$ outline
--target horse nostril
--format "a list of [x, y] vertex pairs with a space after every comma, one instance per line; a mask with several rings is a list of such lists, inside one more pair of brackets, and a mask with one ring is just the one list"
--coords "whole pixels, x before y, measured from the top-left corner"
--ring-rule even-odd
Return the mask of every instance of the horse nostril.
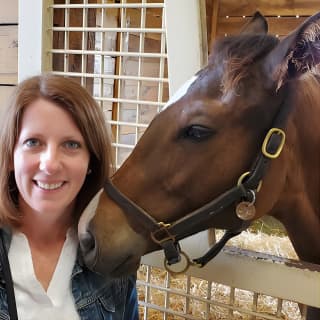
[[80, 235], [79, 237], [80, 247], [84, 255], [85, 254], [89, 252], [94, 250], [95, 248], [95, 241], [94, 236], [90, 233], [92, 232], [87, 231], [87, 232]]

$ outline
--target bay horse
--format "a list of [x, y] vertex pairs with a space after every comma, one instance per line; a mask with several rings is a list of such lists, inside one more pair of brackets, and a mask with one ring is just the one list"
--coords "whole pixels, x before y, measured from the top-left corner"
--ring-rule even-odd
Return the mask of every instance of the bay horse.
[[[253, 221], [265, 215], [273, 216], [282, 222], [300, 259], [320, 265], [320, 78], [317, 67], [320, 62], [320, 13], [315, 14], [280, 41], [277, 37], [267, 34], [267, 20], [257, 12], [239, 35], [222, 38], [215, 42], [207, 65], [185, 84], [153, 120], [126, 161], [93, 199], [83, 213], [79, 222], [79, 237], [84, 263], [90, 268], [102, 274], [115, 277], [137, 271], [142, 255], [163, 248], [169, 265], [180, 260], [179, 240], [198, 232], [213, 227], [227, 230], [221, 243], [214, 246], [205, 256], [194, 261], [202, 266], [217, 253], [229, 238], [240, 233]], [[320, 311], [314, 308], [308, 308], [308, 319], [320, 319]]]

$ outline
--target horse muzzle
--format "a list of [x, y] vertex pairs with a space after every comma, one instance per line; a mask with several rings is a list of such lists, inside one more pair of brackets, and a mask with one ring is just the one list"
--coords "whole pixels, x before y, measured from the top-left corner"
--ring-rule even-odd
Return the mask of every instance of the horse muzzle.
[[140, 257], [146, 253], [147, 243], [146, 239], [132, 229], [121, 209], [115, 204], [103, 193], [99, 192], [91, 201], [80, 217], [78, 228], [78, 235], [82, 261], [89, 269], [102, 275], [107, 278], [113, 278], [118, 277], [136, 272], [140, 264]]
[[81, 252], [82, 263], [91, 270], [100, 274], [105, 278], [115, 278], [120, 277], [124, 275], [131, 274], [135, 273], [139, 266], [140, 262], [140, 257], [128, 252], [119, 252], [119, 255], [114, 254], [111, 256], [104, 254], [100, 254], [100, 248], [91, 232], [87, 232], [87, 233], [79, 235], [80, 248]]

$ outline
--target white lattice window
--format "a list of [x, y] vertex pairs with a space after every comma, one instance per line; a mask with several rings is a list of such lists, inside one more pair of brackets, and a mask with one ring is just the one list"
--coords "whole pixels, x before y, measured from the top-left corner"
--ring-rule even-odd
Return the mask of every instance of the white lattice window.
[[[185, 14], [179, 19], [188, 21], [188, 39], [196, 39], [187, 45], [177, 42], [174, 34], [171, 37], [172, 58], [168, 64], [168, 49], [167, 24], [171, 24], [175, 34], [181, 30], [175, 13], [183, 1], [179, 0], [165, 2], [161, 0], [157, 1], [145, 0], [135, 1], [95, 0], [52, 0], [44, 1], [42, 14], [44, 23], [36, 28], [34, 18], [26, 14], [21, 30], [28, 29], [24, 26], [30, 22], [36, 30], [40, 28], [39, 34], [42, 40], [41, 53], [36, 54], [32, 43], [20, 52], [20, 57], [32, 53], [38, 61], [43, 61], [38, 65], [20, 64], [20, 78], [42, 71], [53, 71], [54, 73], [75, 78], [90, 90], [105, 112], [106, 117], [112, 128], [116, 167], [118, 168], [131, 151], [156, 113], [159, 112], [169, 97], [169, 90], [174, 91], [181, 82], [198, 70], [203, 60], [202, 48], [197, 15], [199, 4], [203, 1], [188, 0], [188, 6], [184, 8]], [[30, 10], [30, 6], [22, 2], [22, 11]], [[176, 54], [178, 47], [184, 53], [182, 58]], [[179, 8], [179, 16], [183, 12]], [[172, 76], [168, 76], [170, 68]]]

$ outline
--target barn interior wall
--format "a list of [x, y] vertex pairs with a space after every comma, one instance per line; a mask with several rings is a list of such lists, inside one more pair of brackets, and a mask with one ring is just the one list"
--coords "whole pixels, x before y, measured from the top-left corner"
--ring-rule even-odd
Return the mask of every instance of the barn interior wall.
[[305, 20], [308, 17], [320, 10], [320, 5], [319, 1], [297, 0], [260, 0], [256, 1], [246, 0], [240, 0], [236, 1], [232, 0], [206, 0], [208, 39], [209, 47], [210, 49], [215, 38], [236, 34], [237, 34], [242, 25], [257, 11], [263, 14], [267, 19], [269, 27], [269, 33], [273, 34], [281, 38], [286, 35]]
[[14, 87], [17, 83], [18, 75], [18, 0], [0, 0], [0, 8], [1, 6], [0, 15], [0, 113], [8, 99]]

